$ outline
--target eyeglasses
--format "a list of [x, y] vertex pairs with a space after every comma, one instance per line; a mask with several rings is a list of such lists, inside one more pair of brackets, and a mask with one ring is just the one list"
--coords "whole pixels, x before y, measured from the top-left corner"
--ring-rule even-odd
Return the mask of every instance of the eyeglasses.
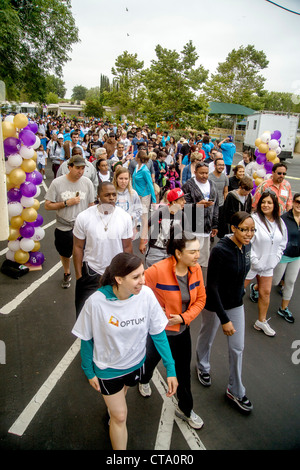
[[252, 233], [252, 234], [256, 232], [258, 230], [254, 228], [250, 229], [246, 228], [241, 228], [237, 226], [234, 227], [239, 230], [243, 233]]
[[299, 204], [300, 204], [300, 200], [295, 200], [292, 202]]
[[284, 175], [284, 176], [288, 173], [284, 172], [278, 172], [275, 174], [280, 175]]

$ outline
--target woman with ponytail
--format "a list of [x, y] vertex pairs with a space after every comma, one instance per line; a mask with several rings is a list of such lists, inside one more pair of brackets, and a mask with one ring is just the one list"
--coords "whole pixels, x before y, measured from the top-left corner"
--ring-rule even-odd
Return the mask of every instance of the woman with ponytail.
[[146, 342], [148, 334], [150, 334], [167, 370], [168, 396], [174, 395], [177, 388], [177, 382], [174, 363], [165, 331], [167, 319], [154, 294], [150, 288], [145, 285], [143, 261], [137, 256], [127, 253], [120, 253], [114, 257], [110, 265], [101, 277], [100, 288], [87, 299], [73, 329], [72, 333], [81, 339], [81, 347], [82, 367], [91, 385], [96, 391], [101, 392], [107, 407], [110, 418], [109, 430], [111, 443], [114, 450], [126, 450], [127, 444], [127, 429], [126, 422], [127, 414], [126, 395], [128, 387], [136, 385], [142, 376], [146, 353]]

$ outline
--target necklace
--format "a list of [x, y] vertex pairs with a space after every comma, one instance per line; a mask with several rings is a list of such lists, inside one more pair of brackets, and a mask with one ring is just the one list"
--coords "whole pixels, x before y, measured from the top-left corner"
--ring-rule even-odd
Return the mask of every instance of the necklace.
[[108, 229], [108, 226], [112, 217], [114, 213], [114, 209], [116, 208], [113, 208], [113, 210], [108, 221], [107, 222], [106, 224], [102, 217], [100, 208], [99, 207], [98, 205], [98, 210], [101, 222], [103, 223], [104, 227], [104, 229], [105, 233]]

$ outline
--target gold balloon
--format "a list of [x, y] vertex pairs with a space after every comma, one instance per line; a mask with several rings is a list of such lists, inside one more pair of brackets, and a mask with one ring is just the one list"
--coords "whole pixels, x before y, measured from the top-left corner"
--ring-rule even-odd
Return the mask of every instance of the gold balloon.
[[255, 141], [255, 146], [258, 147], [259, 147], [259, 146], [262, 142], [260, 138], [257, 138]]
[[277, 155], [276, 158], [273, 160], [272, 161], [273, 164], [279, 163], [280, 161], [280, 159]]
[[255, 180], [258, 176], [256, 172], [253, 172], [252, 176], [254, 180]]
[[21, 218], [22, 217], [24, 221], [29, 222], [33, 222], [36, 220], [37, 216], [38, 215], [36, 210], [31, 207], [29, 208], [24, 208], [21, 214]]
[[9, 177], [9, 181], [16, 186], [18, 186], [24, 182], [25, 182], [26, 178], [26, 174], [24, 170], [21, 168], [16, 168], [10, 172]]
[[2, 127], [3, 137], [4, 139], [8, 137], [15, 137], [16, 135], [16, 129], [13, 123], [11, 122], [4, 121], [3, 123], [2, 121]]
[[20, 249], [16, 251], [14, 255], [14, 258], [17, 263], [24, 264], [28, 261], [30, 256], [28, 252], [26, 252], [21, 249]]
[[258, 176], [255, 180], [256, 187], [257, 186], [258, 186], [264, 181], [263, 178], [259, 177]]
[[13, 123], [16, 128], [21, 129], [27, 126], [28, 122], [28, 118], [23, 114], [18, 114], [14, 116]]
[[33, 160], [36, 162], [37, 160], [37, 153], [36, 150], [31, 158]]
[[11, 227], [9, 229], [9, 234], [8, 239], [9, 241], [13, 241], [20, 237], [20, 233], [19, 230]]
[[34, 241], [34, 247], [31, 251], [31, 252], [35, 252], [40, 250], [40, 242], [38, 241]]
[[268, 151], [266, 154], [266, 157], [268, 161], [274, 161], [277, 156], [276, 152], [271, 150], [272, 151]]
[[269, 151], [269, 147], [268, 144], [264, 143], [261, 143], [258, 147], [259, 152], [262, 153], [266, 153]]
[[21, 216], [15, 216], [10, 219], [10, 226], [15, 229], [18, 229], [23, 225], [24, 221]]
[[34, 199], [34, 202], [32, 206], [31, 207], [33, 208], [37, 211], [40, 207], [40, 201], [39, 203], [38, 199]]
[[36, 163], [32, 158], [30, 159], [23, 159], [23, 161], [21, 165], [21, 167], [26, 173], [30, 173], [36, 169]]

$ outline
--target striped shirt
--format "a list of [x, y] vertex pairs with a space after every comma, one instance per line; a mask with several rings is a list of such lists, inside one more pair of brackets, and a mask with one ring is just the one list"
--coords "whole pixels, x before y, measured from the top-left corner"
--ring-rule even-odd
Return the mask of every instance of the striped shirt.
[[277, 196], [280, 210], [280, 215], [292, 208], [292, 202], [293, 198], [290, 183], [284, 179], [282, 183], [281, 182], [279, 186], [275, 186], [272, 178], [268, 178], [270, 179], [264, 181], [258, 186], [256, 191], [253, 197], [252, 204], [253, 209], [255, 209], [260, 198], [262, 193], [268, 189], [274, 192]]

